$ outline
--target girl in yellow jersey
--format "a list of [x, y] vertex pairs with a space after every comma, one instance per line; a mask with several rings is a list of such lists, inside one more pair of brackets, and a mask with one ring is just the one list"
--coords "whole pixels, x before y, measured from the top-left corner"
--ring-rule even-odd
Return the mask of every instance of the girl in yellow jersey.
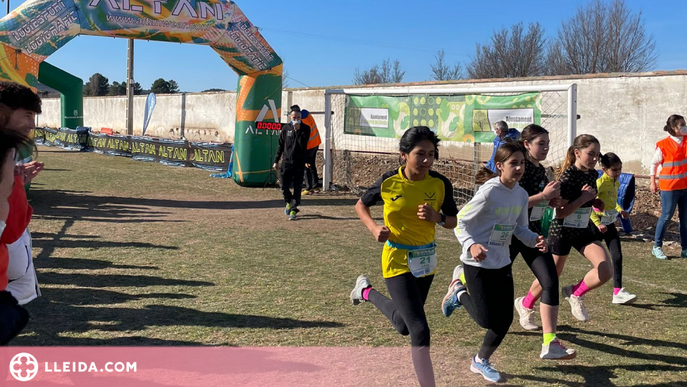
[[600, 156], [600, 162], [604, 173], [597, 180], [597, 197], [603, 204], [602, 208], [593, 207], [591, 219], [595, 226], [595, 234], [598, 239], [604, 241], [609, 250], [613, 264], [613, 270], [614, 294], [612, 300], [612, 304], [623, 304], [635, 302], [637, 296], [626, 291], [622, 286], [622, 253], [619, 235], [615, 223], [619, 215], [627, 220], [629, 214], [617, 203], [618, 191], [620, 184], [618, 180], [622, 172], [622, 162], [616, 154], [610, 152]]
[[[430, 333], [424, 309], [424, 305], [435, 273], [437, 258], [435, 250], [435, 224], [452, 230], [456, 225], [457, 207], [453, 197], [453, 186], [447, 178], [431, 169], [434, 160], [438, 158], [438, 137], [428, 127], [418, 126], [406, 131], [400, 141], [400, 155], [405, 164], [397, 169], [386, 173], [360, 198], [356, 205], [358, 216], [378, 242], [385, 243], [382, 254], [382, 271], [391, 299], [373, 289], [367, 276], [359, 276], [350, 297], [354, 305], [368, 301], [377, 307], [390, 321], [395, 329], [402, 335], [410, 335], [413, 365], [421, 386], [435, 386], [434, 375], [429, 352]], [[381, 200], [384, 205], [384, 225], [377, 224], [371, 216], [369, 207]]]

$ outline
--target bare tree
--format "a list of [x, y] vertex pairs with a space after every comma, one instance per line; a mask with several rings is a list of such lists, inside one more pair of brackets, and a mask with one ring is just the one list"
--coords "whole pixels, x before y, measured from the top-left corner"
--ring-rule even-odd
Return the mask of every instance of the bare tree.
[[435, 56], [436, 62], [430, 65], [432, 73], [432, 79], [439, 81], [456, 80], [462, 78], [462, 67], [460, 63], [457, 63], [452, 67], [445, 63], [445, 54], [444, 50], [439, 50]]
[[[596, 0], [584, 8], [580, 7], [572, 18], [563, 22], [558, 32], [557, 45], [561, 53], [552, 50], [548, 55], [560, 55], [562, 67], [551, 70], [552, 74], [579, 74], [609, 72], [637, 72], [650, 70], [655, 66], [657, 58], [655, 39], [647, 34], [641, 12], [633, 13], [623, 0], [617, 0], [609, 4]], [[554, 59], [547, 58], [547, 62], [551, 63]]]
[[539, 23], [529, 24], [526, 34], [522, 23], [511, 26], [510, 30], [506, 28], [495, 32], [491, 39], [491, 44], [481, 45], [477, 43], [475, 57], [467, 68], [469, 78], [505, 78], [535, 76], [543, 74], [545, 70], [545, 46], [544, 29]]
[[392, 63], [390, 59], [382, 60], [382, 65], [375, 65], [368, 70], [361, 71], [357, 67], [354, 74], [353, 83], [356, 84], [373, 84], [396, 83], [401, 83], [406, 71], [401, 70], [400, 63], [397, 59]]

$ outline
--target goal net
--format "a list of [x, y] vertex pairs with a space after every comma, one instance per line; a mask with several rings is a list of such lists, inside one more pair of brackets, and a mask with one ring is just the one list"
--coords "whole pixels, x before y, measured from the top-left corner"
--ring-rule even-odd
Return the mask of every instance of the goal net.
[[325, 119], [323, 188], [328, 189], [348, 189], [359, 194], [372, 184], [385, 172], [399, 167], [399, 139], [408, 128], [415, 126], [428, 126], [440, 137], [439, 158], [434, 164], [433, 169], [449, 178], [453, 184], [455, 198], [459, 206], [470, 200], [476, 189], [475, 175], [480, 168], [484, 167], [492, 154], [494, 134], [492, 130], [494, 123], [501, 120], [519, 131], [533, 122], [549, 130], [551, 146], [545, 165], [555, 167], [563, 162], [567, 148], [574, 138], [576, 125], [576, 84], [554, 85], [457, 89], [436, 88], [338, 89], [325, 91]]

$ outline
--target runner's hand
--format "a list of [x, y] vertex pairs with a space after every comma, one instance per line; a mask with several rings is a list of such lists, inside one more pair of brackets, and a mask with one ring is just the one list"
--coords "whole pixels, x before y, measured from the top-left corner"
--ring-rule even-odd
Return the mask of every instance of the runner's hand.
[[560, 196], [560, 181], [555, 180], [557, 181], [553, 181], [549, 182], [543, 190], [542, 193], [546, 198], [552, 199]]
[[541, 252], [546, 253], [548, 250], [548, 244], [546, 240], [543, 236], [539, 235], [537, 238], [537, 242], [535, 246]]
[[620, 212], [620, 216], [624, 219], [628, 219], [629, 217], [629, 215], [627, 211], [623, 210]]
[[585, 184], [582, 188], [581, 192], [581, 196], [584, 198], [585, 202], [589, 201], [595, 198], [597, 194], [597, 193], [596, 189], [592, 187], [587, 184]]
[[486, 252], [488, 251], [483, 245], [479, 244], [473, 244], [469, 249], [472, 257], [478, 262], [480, 262], [487, 258]]
[[432, 207], [426, 203], [422, 204], [424, 205], [419, 205], [417, 215], [419, 219], [426, 220], [432, 222], [437, 223], [441, 221], [441, 215], [436, 211]]
[[600, 233], [606, 233], [607, 229], [607, 226], [606, 226], [602, 224], [598, 225], [597, 227]]
[[374, 229], [373, 234], [378, 242], [382, 242], [383, 243], [387, 241], [389, 237], [390, 233], [390, 231], [387, 227], [382, 225], [379, 225]]
[[44, 163], [36, 161], [33, 161], [28, 163], [21, 165], [20, 169], [25, 183], [30, 182], [33, 178], [37, 176], [38, 173], [44, 169]]

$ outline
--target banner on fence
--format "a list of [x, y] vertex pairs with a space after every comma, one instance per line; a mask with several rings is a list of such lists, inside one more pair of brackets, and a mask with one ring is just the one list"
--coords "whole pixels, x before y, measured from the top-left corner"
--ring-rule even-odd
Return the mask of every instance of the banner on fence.
[[161, 163], [174, 166], [193, 166], [216, 172], [226, 172], [231, 158], [231, 144], [221, 143], [190, 142], [185, 140], [175, 140], [146, 137], [113, 135], [89, 133], [88, 128], [80, 128], [76, 130], [64, 129], [36, 128], [34, 139], [36, 144], [85, 151], [93, 151], [105, 155], [131, 157], [135, 160]]
[[393, 138], [400, 138], [407, 129], [413, 126], [428, 126], [438, 134], [439, 138], [445, 141], [474, 142], [492, 142], [495, 136], [492, 130], [493, 124], [500, 120], [506, 121], [510, 127], [521, 130], [531, 123], [541, 124], [541, 97], [539, 93], [524, 93], [510, 96], [470, 95], [458, 95], [448, 96], [434, 95], [386, 96], [348, 96], [346, 102], [344, 132], [346, 134]]

